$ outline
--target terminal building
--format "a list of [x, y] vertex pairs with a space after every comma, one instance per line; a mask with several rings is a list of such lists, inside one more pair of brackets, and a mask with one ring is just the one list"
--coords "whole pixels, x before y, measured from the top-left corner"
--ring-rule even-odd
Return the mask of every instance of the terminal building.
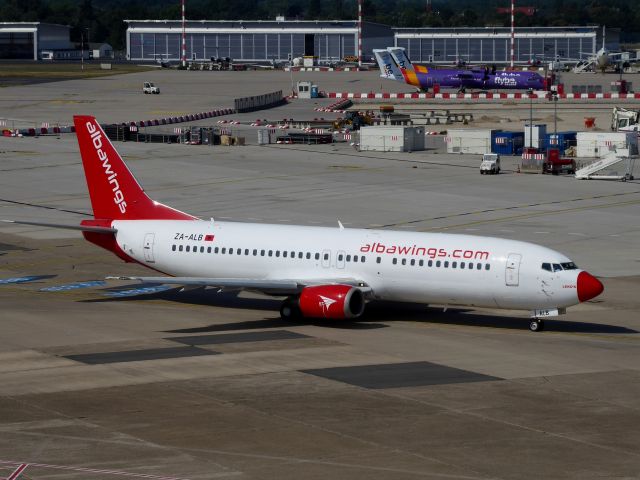
[[[287, 61], [290, 57], [315, 56], [318, 64], [328, 64], [357, 56], [358, 30], [356, 20], [332, 21], [307, 21], [278, 19], [271, 21], [215, 21], [207, 20], [186, 22], [186, 56], [188, 61], [208, 61], [212, 58], [228, 57], [236, 61], [257, 62]], [[124, 20], [128, 25], [126, 36], [127, 59], [137, 61], [148, 61], [152, 60], [175, 61], [180, 60], [182, 24], [181, 20]], [[388, 26], [363, 21], [363, 53], [365, 61], [371, 61], [372, 50], [393, 45], [393, 30]]]
[[59, 51], [72, 49], [73, 47], [70, 41], [70, 26], [51, 24], [36, 22], [0, 22], [0, 59], [7, 59], [14, 60], [18, 59], [29, 60], [38, 60], [40, 57], [40, 52], [44, 50], [54, 50]]
[[[499, 27], [472, 28], [418, 28], [408, 29], [400, 28], [394, 29], [395, 46], [406, 48], [410, 60], [420, 63], [450, 64], [460, 62], [491, 64], [509, 64], [511, 60], [511, 28]], [[523, 27], [515, 29], [515, 63], [548, 62], [557, 59], [579, 59], [595, 54], [599, 46], [599, 26], [586, 26], [584, 27]]]

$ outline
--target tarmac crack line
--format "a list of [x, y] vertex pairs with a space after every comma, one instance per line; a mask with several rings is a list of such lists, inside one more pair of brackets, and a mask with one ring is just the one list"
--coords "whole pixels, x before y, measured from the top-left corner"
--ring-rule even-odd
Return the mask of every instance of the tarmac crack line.
[[549, 431], [513, 422], [498, 419], [493, 417], [470, 411], [447, 407], [447, 406], [414, 398], [396, 393], [385, 392], [381, 392], [381, 394], [434, 407], [438, 407], [450, 412], [460, 415], [464, 415], [476, 418], [485, 421], [492, 422], [519, 429], [539, 434], [546, 435], [595, 448], [616, 453], [624, 453], [631, 456], [640, 458], [640, 453], [620, 448], [613, 447], [583, 440], [564, 434]]
[[[519, 220], [538, 217], [561, 214], [572, 212], [619, 207], [617, 206], [633, 205], [640, 204], [640, 200], [631, 200], [633, 201], [619, 202], [590, 206], [577, 207], [552, 211], [538, 212], [532, 212], [523, 214], [504, 217], [494, 219], [480, 220], [461, 224], [451, 225], [422, 229], [419, 231], [445, 230], [465, 227], [485, 224], [506, 222], [507, 221]], [[402, 224], [395, 224], [389, 226], [397, 226]], [[428, 221], [428, 219], [422, 221]]]
[[[586, 198], [579, 198], [564, 200], [560, 200], [542, 203], [528, 204], [519, 205], [486, 209], [468, 212], [457, 213], [435, 217], [411, 220], [386, 224], [381, 227], [386, 228], [394, 227], [399, 225], [420, 223], [435, 220], [440, 220], [472, 215], [520, 209], [534, 207], [545, 206], [590, 200], [596, 200], [615, 197], [640, 194], [640, 191], [618, 193], [606, 195], [599, 195]], [[560, 211], [540, 212], [541, 214], [545, 214], [566, 211], [564, 210], [558, 210]], [[589, 208], [596, 208], [600, 205], [592, 207], [573, 207], [582, 209]], [[493, 220], [485, 220], [479, 222], [488, 222]], [[567, 212], [574, 209], [566, 209]], [[616, 204], [604, 204], [607, 205], [618, 205]]]
[[[182, 452], [220, 455], [291, 463], [324, 465], [328, 466], [367, 470], [383, 472], [409, 474], [418, 476], [437, 477], [449, 479], [466, 480], [497, 480], [499, 477], [483, 477], [438, 473], [400, 469], [388, 467], [379, 467], [368, 465], [355, 464], [342, 462], [334, 462], [326, 460], [309, 459], [263, 454], [255, 454], [214, 449], [182, 447], [176, 447], [156, 445], [158, 448], [167, 449], [174, 449]], [[36, 432], [11, 432], [12, 434], [39, 437], [47, 437], [68, 440], [76, 440], [84, 443], [89, 442], [101, 444], [108, 444], [128, 446], [140, 446], [138, 443], [115, 440], [96, 439], [84, 437]], [[218, 477], [236, 475], [239, 472], [226, 472], [217, 474]]]
[[[303, 426], [310, 429], [338, 436], [338, 437], [351, 440], [394, 453], [408, 455], [433, 462], [451, 468], [471, 470], [467, 467], [463, 467], [449, 463], [439, 459], [385, 445], [341, 432], [323, 427], [299, 420], [281, 416], [276, 414], [268, 413], [246, 405], [242, 405], [242, 408], [248, 409], [261, 416]], [[446, 478], [473, 479], [477, 480], [490, 478], [495, 479], [498, 477], [491, 477], [477, 476], [473, 477], [461, 475], [449, 474], [430, 474], [442, 476]], [[213, 401], [222, 405], [226, 403], [204, 393], [191, 391], [190, 393], [199, 395], [208, 401]], [[298, 459], [293, 461], [307, 463], [316, 461]], [[473, 472], [479, 475], [479, 472]], [[350, 464], [340, 465], [345, 466]]]

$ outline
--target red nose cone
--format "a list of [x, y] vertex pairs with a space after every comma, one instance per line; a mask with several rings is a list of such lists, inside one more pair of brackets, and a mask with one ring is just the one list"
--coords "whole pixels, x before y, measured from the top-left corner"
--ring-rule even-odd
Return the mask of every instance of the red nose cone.
[[578, 275], [577, 282], [577, 292], [579, 301], [584, 302], [596, 297], [602, 293], [604, 289], [603, 284], [593, 276], [588, 273], [583, 271]]

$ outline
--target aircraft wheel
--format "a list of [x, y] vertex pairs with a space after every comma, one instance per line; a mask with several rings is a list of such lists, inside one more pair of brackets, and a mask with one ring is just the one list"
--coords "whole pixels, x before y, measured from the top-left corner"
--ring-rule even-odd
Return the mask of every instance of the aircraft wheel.
[[532, 319], [530, 323], [529, 329], [533, 332], [539, 332], [544, 330], [544, 321], [539, 319]]
[[280, 309], [280, 316], [282, 320], [288, 321], [292, 321], [301, 318], [301, 313], [297, 305], [294, 300], [288, 298], [282, 302]]

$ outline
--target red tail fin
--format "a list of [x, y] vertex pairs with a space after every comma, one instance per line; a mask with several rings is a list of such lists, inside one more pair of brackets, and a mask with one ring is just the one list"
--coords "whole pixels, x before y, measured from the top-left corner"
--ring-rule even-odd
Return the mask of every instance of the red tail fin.
[[131, 173], [94, 117], [90, 116], [74, 116], [74, 122], [84, 169], [95, 219], [116, 220], [165, 219], [182, 220], [197, 219], [195, 217], [171, 208], [150, 199]]

